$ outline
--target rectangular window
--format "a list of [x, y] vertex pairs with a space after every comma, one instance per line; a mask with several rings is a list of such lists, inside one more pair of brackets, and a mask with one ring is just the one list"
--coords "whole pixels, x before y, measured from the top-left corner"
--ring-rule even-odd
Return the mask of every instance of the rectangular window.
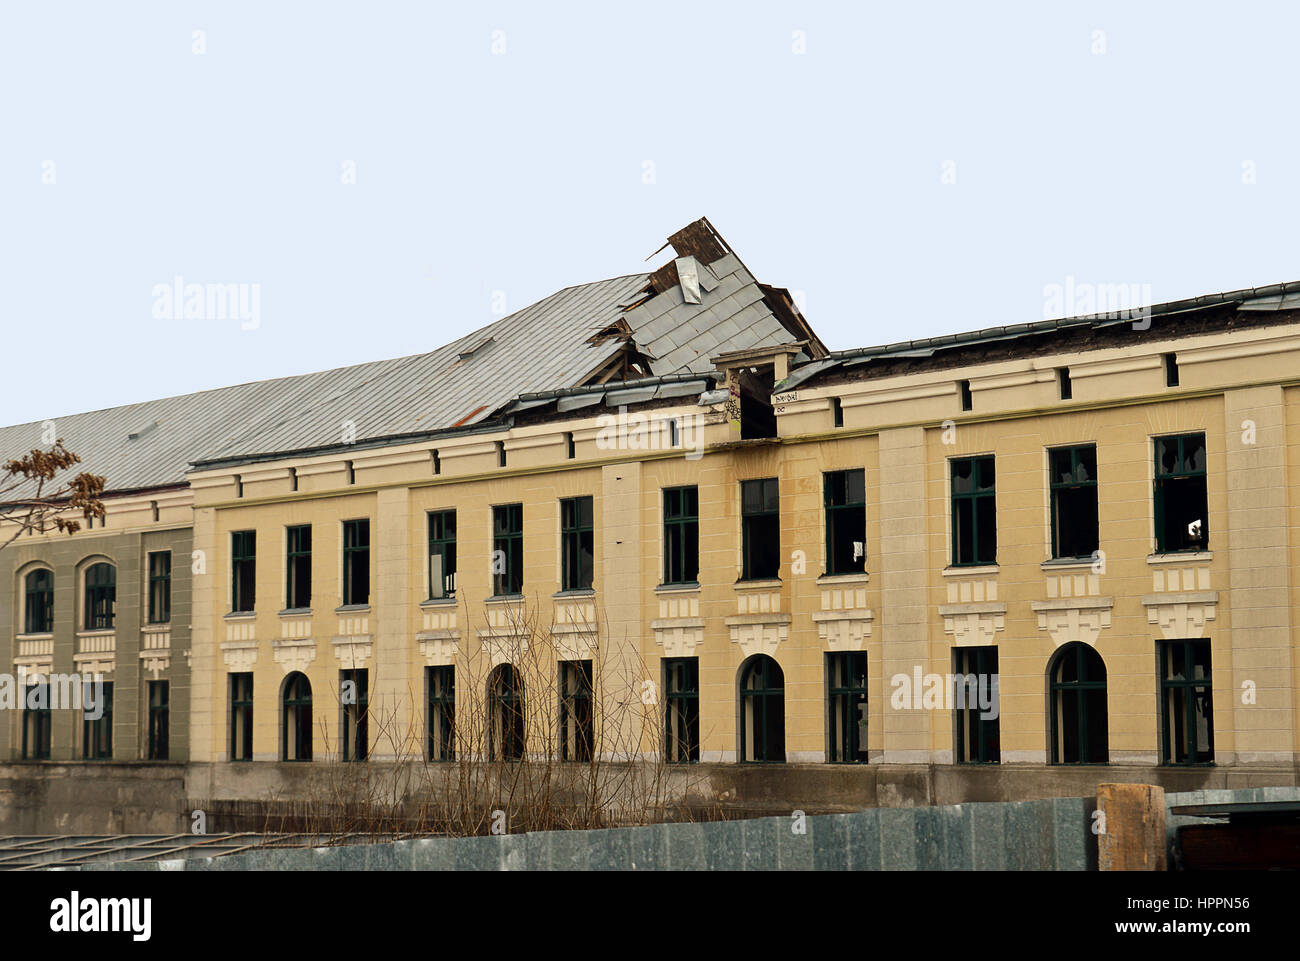
[[699, 544], [698, 488], [693, 486], [664, 489], [664, 585], [691, 584], [698, 582]]
[[111, 760], [113, 753], [112, 727], [113, 713], [113, 683], [107, 681], [101, 682], [87, 681], [84, 686], [83, 705], [94, 704], [95, 693], [93, 688], [96, 683], [100, 685], [99, 700], [95, 705], [96, 710], [83, 710], [83, 760]]
[[256, 531], [232, 531], [231, 538], [232, 568], [232, 612], [251, 612], [255, 611]]
[[865, 471], [860, 469], [824, 473], [823, 478], [826, 533], [826, 574], [831, 575], [861, 573], [865, 571]]
[[350, 669], [340, 671], [340, 692], [342, 761], [366, 761], [368, 750], [368, 669]]
[[306, 609], [311, 607], [312, 531], [310, 524], [287, 527], [286, 602], [287, 609]]
[[779, 577], [780, 561], [779, 495], [777, 478], [742, 481], [741, 493], [743, 580], [773, 579]]
[[1208, 507], [1205, 434], [1190, 434], [1155, 438], [1154, 510], [1158, 553], [1208, 550]]
[[588, 660], [559, 662], [560, 684], [560, 735], [561, 761], [591, 761], [594, 737], [592, 702], [592, 662]]
[[343, 531], [343, 605], [368, 605], [370, 598], [370, 523], [368, 519], [344, 521]]
[[567, 459], [573, 459], [576, 457], [576, 446], [573, 433], [571, 432], [566, 432], [565, 435], [566, 449]]
[[959, 383], [959, 388], [961, 407], [962, 411], [969, 411], [973, 409], [973, 398], [969, 380], [961, 380]]
[[229, 753], [232, 761], [253, 761], [253, 673], [246, 673], [233, 673], [229, 675], [230, 721], [230, 740]]
[[840, 398], [836, 397], [831, 399], [832, 416], [833, 427], [837, 428], [842, 427], [844, 423], [842, 402]]
[[665, 757], [669, 763], [698, 763], [700, 752], [699, 719], [699, 669], [697, 657], [663, 659], [663, 686], [665, 698]]
[[25, 633], [30, 634], [51, 633], [53, 626], [53, 572], [47, 569], [39, 569], [29, 573], [25, 579]]
[[1179, 386], [1179, 372], [1176, 354], [1171, 352], [1163, 355], [1166, 382], [1166, 386], [1173, 387]]
[[594, 509], [592, 496], [560, 500], [561, 513], [562, 591], [592, 589], [594, 572]]
[[496, 445], [498, 464], [499, 467], [507, 467], [507, 456], [505, 446], [503, 441], [496, 441]]
[[426, 668], [427, 707], [428, 761], [451, 761], [455, 759], [455, 666], [433, 666]]
[[513, 504], [493, 507], [493, 551], [492, 568], [494, 576], [494, 592], [496, 596], [516, 595], [521, 593], [523, 580], [522, 504]]
[[826, 659], [829, 717], [829, 742], [828, 761], [835, 763], [866, 763], [868, 759], [868, 655], [862, 652], [828, 653]]
[[147, 682], [148, 719], [147, 738], [147, 760], [169, 760], [169, 682], [165, 680]]
[[1210, 640], [1160, 641], [1162, 763], [1173, 765], [1212, 763], [1214, 759], [1213, 734], [1211, 653]]
[[170, 622], [171, 578], [171, 552], [167, 551], [151, 552], [147, 555], [149, 585], [148, 608], [148, 620], [150, 624], [161, 624]]
[[1058, 386], [1061, 400], [1067, 400], [1072, 399], [1072, 386], [1068, 367], [1057, 368]]
[[48, 683], [40, 683], [28, 686], [24, 683], [19, 688], [24, 698], [22, 728], [22, 758], [34, 760], [50, 759], [51, 735], [51, 718]]
[[428, 515], [429, 598], [455, 597], [457, 573], [456, 510], [430, 511]]
[[1048, 450], [1052, 558], [1091, 558], [1099, 548], [1099, 524], [1096, 450], [1093, 445]]
[[954, 686], [955, 756], [958, 763], [1000, 763], [1000, 737], [998, 681], [998, 651], [996, 646], [957, 648], [953, 650]]
[[993, 456], [974, 457], [951, 460], [952, 535], [952, 565], [996, 564], [995, 466]]
[[85, 605], [83, 621], [85, 630], [112, 630], [115, 622], [116, 569], [113, 565], [101, 562], [93, 565], [85, 571]]

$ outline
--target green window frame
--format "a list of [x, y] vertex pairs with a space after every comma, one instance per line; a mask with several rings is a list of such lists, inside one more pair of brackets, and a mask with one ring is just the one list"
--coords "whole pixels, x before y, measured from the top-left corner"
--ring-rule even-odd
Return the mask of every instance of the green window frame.
[[[954, 701], [955, 747], [955, 761], [960, 764], [1000, 764], [1000, 711], [992, 718], [983, 717], [979, 704], [980, 680], [989, 679], [984, 689], [990, 692], [993, 704], [998, 705], [998, 647], [990, 646], [955, 647], [952, 652], [953, 671], [955, 679], [954, 695], [962, 693], [962, 702]], [[974, 687], [964, 680], [970, 677], [974, 677]]]
[[560, 697], [560, 714], [559, 718], [561, 761], [589, 762], [593, 757], [594, 741], [592, 660], [564, 661], [559, 663]]
[[455, 667], [451, 665], [426, 667], [427, 716], [427, 756], [429, 761], [445, 762], [455, 760]]
[[370, 603], [370, 519], [352, 519], [343, 522], [343, 606], [364, 606]]
[[866, 568], [865, 540], [866, 518], [865, 487], [865, 471], [860, 468], [823, 473], [823, 484], [825, 523], [826, 573], [832, 575], [863, 573]]
[[101, 562], [89, 567], [85, 573], [85, 599], [83, 624], [85, 630], [108, 630], [113, 628], [115, 623], [116, 569], [111, 563]]
[[368, 669], [346, 669], [339, 672], [342, 761], [365, 761], [368, 756]]
[[493, 569], [494, 597], [515, 596], [522, 593], [523, 577], [523, 544], [522, 503], [493, 506]]
[[1154, 485], [1153, 494], [1157, 553], [1171, 553], [1209, 550], [1209, 532], [1206, 435], [1201, 433], [1154, 437]]
[[25, 593], [25, 605], [24, 628], [26, 634], [36, 634], [51, 633], [53, 629], [53, 572], [45, 567], [28, 573], [24, 579]]
[[594, 500], [591, 495], [560, 500], [561, 522], [561, 591], [591, 590], [594, 582]]
[[231, 608], [233, 613], [252, 613], [255, 609], [256, 583], [256, 530], [231, 532], [232, 579], [231, 591], [232, 603]]
[[784, 675], [779, 665], [771, 656], [756, 654], [746, 660], [740, 670], [740, 760], [745, 763], [781, 763], [785, 761]]
[[49, 760], [51, 755], [51, 731], [50, 690], [47, 681], [31, 685], [22, 684], [19, 689], [23, 696], [22, 740], [21, 757], [25, 760]]
[[1049, 488], [1052, 559], [1091, 558], [1099, 549], [1099, 522], [1096, 445], [1079, 445], [1049, 449]]
[[488, 714], [489, 718], [488, 743], [489, 760], [510, 762], [523, 760], [525, 755], [525, 705], [522, 681], [513, 665], [507, 663], [496, 666], [489, 678], [488, 687]]
[[169, 550], [152, 552], [147, 554], [149, 588], [148, 601], [148, 623], [153, 624], [164, 624], [170, 622], [172, 556]]
[[286, 529], [287, 544], [286, 563], [286, 607], [290, 610], [305, 610], [311, 607], [312, 581], [312, 525], [293, 525]]
[[950, 460], [952, 545], [952, 566], [996, 565], [997, 536], [996, 513], [995, 458], [991, 455], [955, 459]]
[[1090, 645], [1079, 642], [1065, 644], [1056, 653], [1049, 664], [1049, 703], [1051, 742], [1051, 763], [1055, 765], [1090, 764], [1108, 764], [1108, 715], [1106, 669], [1103, 659]]
[[282, 699], [281, 761], [308, 762], [312, 760], [313, 739], [312, 718], [312, 692], [309, 679], [302, 672], [292, 672], [284, 681]]
[[[113, 681], [84, 681], [84, 688], [89, 690], [90, 684], [101, 683], [102, 712], [98, 718], [92, 718], [89, 711], [83, 711], [83, 727], [82, 754], [84, 760], [112, 760], [113, 753]], [[83, 704], [88, 703], [89, 695], [83, 695]]]
[[742, 551], [742, 580], [766, 580], [779, 578], [780, 569], [780, 539], [779, 484], [776, 477], [741, 481]]
[[698, 584], [699, 558], [699, 511], [698, 486], [690, 485], [663, 489], [664, 519], [664, 586]]
[[838, 652], [826, 654], [828, 724], [829, 734], [827, 759], [829, 763], [868, 763], [868, 655], [864, 652]]
[[253, 761], [253, 687], [254, 675], [250, 672], [229, 673], [230, 721], [230, 739], [229, 753], [231, 761]]
[[148, 760], [169, 760], [169, 681], [165, 680], [147, 681], [147, 733], [146, 756]]
[[430, 599], [450, 598], [455, 596], [457, 575], [456, 510], [428, 511], [428, 534], [429, 574], [428, 595]]
[[700, 715], [699, 676], [699, 657], [682, 657], [663, 659], [663, 687], [665, 699], [665, 757], [669, 763], [697, 763], [700, 757], [699, 719]]
[[1211, 645], [1208, 639], [1184, 639], [1158, 642], [1160, 650], [1161, 725], [1162, 763], [1166, 765], [1206, 765], [1214, 763], [1213, 711]]

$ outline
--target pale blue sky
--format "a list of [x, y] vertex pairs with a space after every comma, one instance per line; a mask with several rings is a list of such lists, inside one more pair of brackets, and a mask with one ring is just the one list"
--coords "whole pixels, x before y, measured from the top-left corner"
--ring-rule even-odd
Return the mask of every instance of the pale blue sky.
[[[1142, 284], [1155, 302], [1300, 278], [1291, 214], [1300, 195], [1300, 139], [1294, 121], [1300, 10], [1281, 3], [902, 4], [789, 2], [515, 3], [1, 3], [0, 7], [0, 262], [7, 371], [0, 423], [17, 423], [212, 387], [425, 351], [492, 320], [494, 290], [513, 311], [568, 285], [635, 272], [671, 231], [705, 214], [762, 281], [801, 291], [809, 320], [833, 349], [1043, 318], [1047, 284]], [[153, 288], [180, 275], [188, 282], [260, 284], [260, 325], [245, 331], [236, 319], [156, 319]], [[342, 183], [345, 162], [355, 163], [355, 184]]]

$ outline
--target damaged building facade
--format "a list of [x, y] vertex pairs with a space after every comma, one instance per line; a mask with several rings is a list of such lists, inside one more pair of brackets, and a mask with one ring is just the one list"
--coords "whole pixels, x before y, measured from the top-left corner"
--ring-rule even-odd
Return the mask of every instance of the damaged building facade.
[[[451, 760], [458, 756], [662, 759], [693, 771], [701, 794], [756, 809], [817, 809], [1093, 794], [1098, 781], [1145, 781], [1176, 789], [1297, 783], [1300, 666], [1295, 659], [1299, 505], [1287, 480], [1300, 468], [1300, 284], [1202, 297], [1127, 317], [1071, 318], [856, 350], [828, 351], [785, 291], [759, 283], [706, 220], [672, 235], [673, 256], [658, 270], [568, 289], [429, 354], [138, 405], [112, 422], [66, 419], [69, 448], [139, 420], [159, 425], [122, 475], [154, 462], [173, 465], [170, 490], [186, 503], [181, 524], [124, 509], [130, 497], [110, 498], [107, 531], [183, 538], [194, 574], [173, 584], [191, 613], [184, 659], [188, 680], [182, 772], [184, 797], [235, 801], [292, 795], [300, 771], [336, 761]], [[85, 534], [22, 538], [22, 552], [4, 551], [11, 663], [27, 651], [19, 596], [28, 567], [60, 553], [72, 570], [102, 550]], [[21, 759], [22, 716], [5, 725], [11, 784], [78, 757], [70, 721], [48, 761]], [[7, 428], [6, 456], [32, 447]]]

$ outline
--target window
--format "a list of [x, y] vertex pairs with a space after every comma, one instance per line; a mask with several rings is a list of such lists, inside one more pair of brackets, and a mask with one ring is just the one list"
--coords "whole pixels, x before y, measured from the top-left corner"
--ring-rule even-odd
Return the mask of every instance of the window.
[[455, 759], [454, 735], [455, 731], [455, 666], [434, 666], [426, 668], [428, 757], [429, 761], [450, 761]]
[[573, 432], [566, 432], [565, 435], [566, 451], [568, 459], [574, 459], [576, 456], [576, 447]]
[[1000, 715], [998, 691], [998, 650], [996, 646], [958, 647], [952, 651], [954, 674], [955, 756], [957, 763], [1000, 763]]
[[699, 761], [699, 666], [697, 657], [665, 658], [663, 663], [665, 702], [665, 757], [669, 763], [690, 763]]
[[495, 444], [497, 453], [498, 465], [500, 467], [507, 467], [507, 457], [504, 442], [498, 440]]
[[20, 688], [24, 698], [24, 705], [22, 723], [22, 758], [32, 760], [49, 759], [51, 743], [51, 721], [49, 685], [46, 681], [27, 685], [25, 679]]
[[493, 551], [494, 595], [499, 596], [519, 594], [522, 590], [523, 559], [522, 536], [522, 504], [493, 507], [494, 534]]
[[244, 489], [241, 475], [237, 474], [233, 477], [235, 489], [235, 498], [242, 498], [244, 494]]
[[[83, 705], [92, 708], [83, 712], [83, 760], [111, 760], [113, 755], [113, 682], [95, 681], [86, 680], [83, 689]], [[96, 698], [95, 686], [100, 689]]]
[[831, 398], [831, 406], [833, 427], [838, 428], [843, 427], [844, 423], [842, 402], [839, 397]]
[[148, 718], [146, 756], [148, 760], [167, 760], [169, 756], [169, 682], [165, 680], [147, 682], [147, 696]]
[[53, 628], [53, 572], [47, 569], [36, 569], [25, 576], [25, 606], [24, 629], [27, 634], [51, 633]]
[[230, 742], [229, 753], [232, 761], [251, 761], [253, 757], [253, 675], [250, 671], [243, 673], [233, 673], [229, 675], [230, 717]]
[[1051, 750], [1051, 764], [1108, 764], [1108, 734], [1106, 670], [1100, 654], [1086, 644], [1075, 642], [1065, 645], [1057, 651], [1049, 667]]
[[1073, 558], [1092, 557], [1099, 548], [1099, 528], [1096, 447], [1090, 445], [1048, 450], [1052, 558]]
[[1179, 386], [1179, 371], [1176, 354], [1171, 352], [1163, 354], [1166, 386], [1171, 387]]
[[287, 609], [305, 609], [311, 606], [311, 598], [312, 530], [310, 524], [287, 527], [286, 603]]
[[959, 389], [961, 408], [964, 411], [969, 411], [973, 409], [973, 398], [969, 380], [961, 380], [958, 385]]
[[368, 605], [370, 598], [370, 554], [369, 543], [370, 523], [368, 519], [344, 521], [343, 529], [343, 605]]
[[116, 571], [112, 564], [100, 562], [88, 568], [85, 574], [85, 600], [83, 630], [108, 630], [113, 628], [115, 619]]
[[1057, 376], [1060, 398], [1064, 400], [1072, 399], [1072, 386], [1068, 367], [1057, 368]]
[[298, 468], [294, 467], [289, 467], [289, 490], [294, 491], [298, 490]]
[[692, 584], [698, 581], [699, 545], [698, 488], [693, 486], [664, 489], [664, 584]]
[[363, 761], [367, 758], [368, 740], [367, 714], [368, 710], [368, 669], [350, 669], [340, 671], [340, 698], [342, 730], [341, 735], [342, 761]]
[[771, 579], [779, 577], [780, 559], [779, 499], [777, 478], [743, 481], [741, 485], [742, 543], [743, 561], [742, 580]]
[[1214, 761], [1213, 734], [1211, 648], [1209, 640], [1190, 640], [1160, 641], [1161, 713], [1162, 761], [1166, 764], [1208, 764]]
[[153, 624], [162, 624], [170, 622], [171, 578], [171, 552], [167, 551], [151, 552], [147, 555], [149, 584], [148, 611], [148, 623]]
[[440, 454], [439, 450], [435, 449], [431, 451], [432, 474], [436, 475], [440, 475], [441, 471], [441, 467]]
[[256, 531], [234, 531], [231, 536], [232, 562], [232, 612], [254, 612], [255, 605]]
[[831, 575], [861, 573], [865, 571], [865, 471], [858, 469], [824, 473], [824, 493], [826, 536], [826, 574]]
[[559, 662], [560, 684], [560, 737], [561, 761], [591, 761], [594, 739], [592, 704], [592, 662], [588, 660]]
[[1208, 549], [1208, 513], [1205, 434], [1191, 434], [1155, 438], [1155, 462], [1154, 505], [1157, 553], [1204, 550]]
[[501, 664], [495, 668], [489, 678], [488, 689], [489, 739], [489, 758], [494, 761], [516, 761], [524, 758], [524, 694], [521, 682], [513, 666], [509, 664]]
[[862, 652], [826, 654], [829, 716], [829, 742], [828, 761], [835, 763], [866, 763], [868, 759], [868, 691], [867, 687], [868, 667], [867, 654]]
[[354, 462], [348, 459], [345, 463], [345, 472], [347, 485], [355, 485], [356, 481]]
[[282, 713], [281, 756], [283, 761], [310, 761], [312, 757], [312, 695], [310, 682], [302, 672], [291, 672], [285, 680], [282, 689]]
[[457, 572], [456, 525], [456, 510], [443, 510], [428, 512], [429, 586], [429, 598], [455, 597]]
[[593, 497], [587, 496], [560, 500], [561, 511], [562, 591], [592, 589], [594, 570], [594, 542]]
[[757, 654], [745, 661], [740, 671], [740, 759], [745, 762], [785, 762], [784, 700], [783, 672], [777, 662], [767, 655]]
[[952, 564], [959, 565], [996, 564], [995, 466], [993, 456], [951, 460], [952, 536]]

